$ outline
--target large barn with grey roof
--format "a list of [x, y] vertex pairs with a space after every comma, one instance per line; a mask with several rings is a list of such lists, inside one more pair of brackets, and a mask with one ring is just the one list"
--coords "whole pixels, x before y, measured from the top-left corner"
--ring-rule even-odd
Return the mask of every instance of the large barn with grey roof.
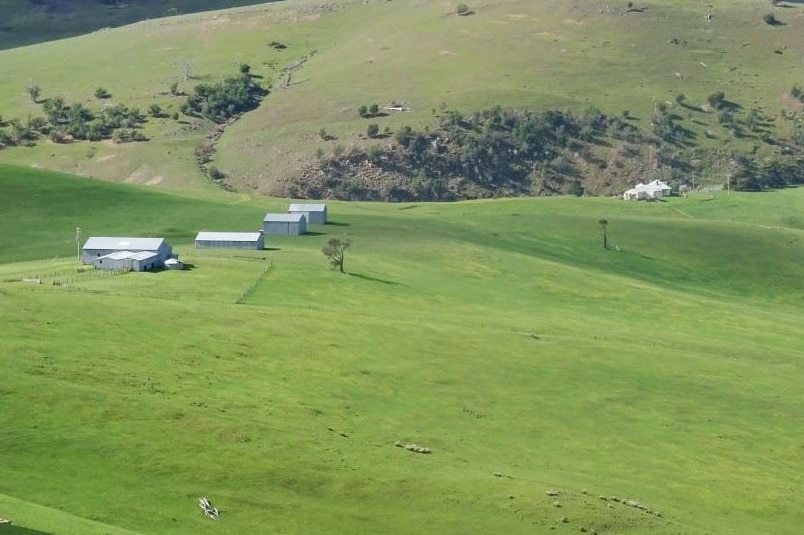
[[90, 237], [83, 246], [81, 258], [83, 264], [91, 264], [100, 269], [130, 269], [136, 271], [145, 271], [164, 267], [164, 261], [174, 256], [171, 246], [162, 238], [116, 237]]

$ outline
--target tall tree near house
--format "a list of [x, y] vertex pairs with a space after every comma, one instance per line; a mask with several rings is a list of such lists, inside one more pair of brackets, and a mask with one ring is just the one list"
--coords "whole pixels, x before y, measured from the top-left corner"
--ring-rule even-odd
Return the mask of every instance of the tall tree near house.
[[344, 256], [345, 250], [349, 248], [352, 242], [348, 239], [332, 238], [327, 243], [322, 249], [322, 253], [327, 257], [333, 270], [338, 269], [340, 273], [344, 273]]

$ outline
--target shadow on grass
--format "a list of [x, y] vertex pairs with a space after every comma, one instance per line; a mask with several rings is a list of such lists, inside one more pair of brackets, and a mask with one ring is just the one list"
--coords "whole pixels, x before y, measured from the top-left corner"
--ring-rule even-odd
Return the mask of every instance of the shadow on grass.
[[321, 236], [327, 234], [322, 232], [307, 231], [304, 235], [307, 236]]
[[13, 525], [9, 524], [0, 525], [0, 534], [5, 535], [51, 535], [50, 533], [31, 529]]
[[387, 285], [402, 286], [402, 284], [398, 282], [378, 278], [365, 275], [358, 273], [349, 272], [348, 274], [350, 277], [354, 277], [363, 280], [371, 282], [376, 282]]
[[328, 226], [350, 226], [350, 225], [346, 223], [329, 221], [325, 223]]

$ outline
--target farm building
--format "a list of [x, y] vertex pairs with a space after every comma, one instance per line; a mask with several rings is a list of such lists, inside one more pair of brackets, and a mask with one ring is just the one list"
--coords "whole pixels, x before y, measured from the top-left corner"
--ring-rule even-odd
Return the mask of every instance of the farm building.
[[305, 215], [301, 213], [284, 214], [278, 213], [267, 213], [263, 222], [263, 230], [265, 235], [298, 235], [306, 233], [306, 225], [307, 221]]
[[81, 256], [83, 264], [91, 264], [95, 259], [118, 252], [127, 252], [131, 253], [148, 252], [156, 254], [161, 263], [173, 255], [172, 249], [163, 238], [114, 237], [90, 237], [85, 243], [83, 247]]
[[669, 185], [657, 179], [647, 184], [639, 183], [634, 187], [624, 192], [623, 199], [628, 200], [651, 200], [660, 199], [666, 196], [671, 196], [672, 190]]
[[144, 251], [137, 252], [125, 251], [117, 251], [112, 253], [95, 258], [93, 258], [91, 262], [96, 269], [109, 270], [130, 270], [139, 272], [157, 269], [164, 267], [164, 260], [160, 258], [158, 254], [154, 252]]
[[264, 232], [209, 232], [203, 231], [198, 233], [195, 240], [195, 249], [215, 248], [236, 249], [256, 249], [260, 250], [264, 249]]
[[288, 213], [300, 213], [305, 215], [308, 224], [326, 224], [327, 220], [327, 208], [326, 204], [289, 204]]

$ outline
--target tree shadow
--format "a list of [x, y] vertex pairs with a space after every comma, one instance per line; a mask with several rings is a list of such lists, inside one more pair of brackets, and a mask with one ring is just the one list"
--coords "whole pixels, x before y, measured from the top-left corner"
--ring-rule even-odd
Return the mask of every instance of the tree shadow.
[[387, 285], [399, 286], [403, 286], [401, 283], [384, 279], [382, 279], [358, 273], [349, 272], [348, 274], [350, 277], [354, 277], [363, 280], [371, 282], [376, 282]]

